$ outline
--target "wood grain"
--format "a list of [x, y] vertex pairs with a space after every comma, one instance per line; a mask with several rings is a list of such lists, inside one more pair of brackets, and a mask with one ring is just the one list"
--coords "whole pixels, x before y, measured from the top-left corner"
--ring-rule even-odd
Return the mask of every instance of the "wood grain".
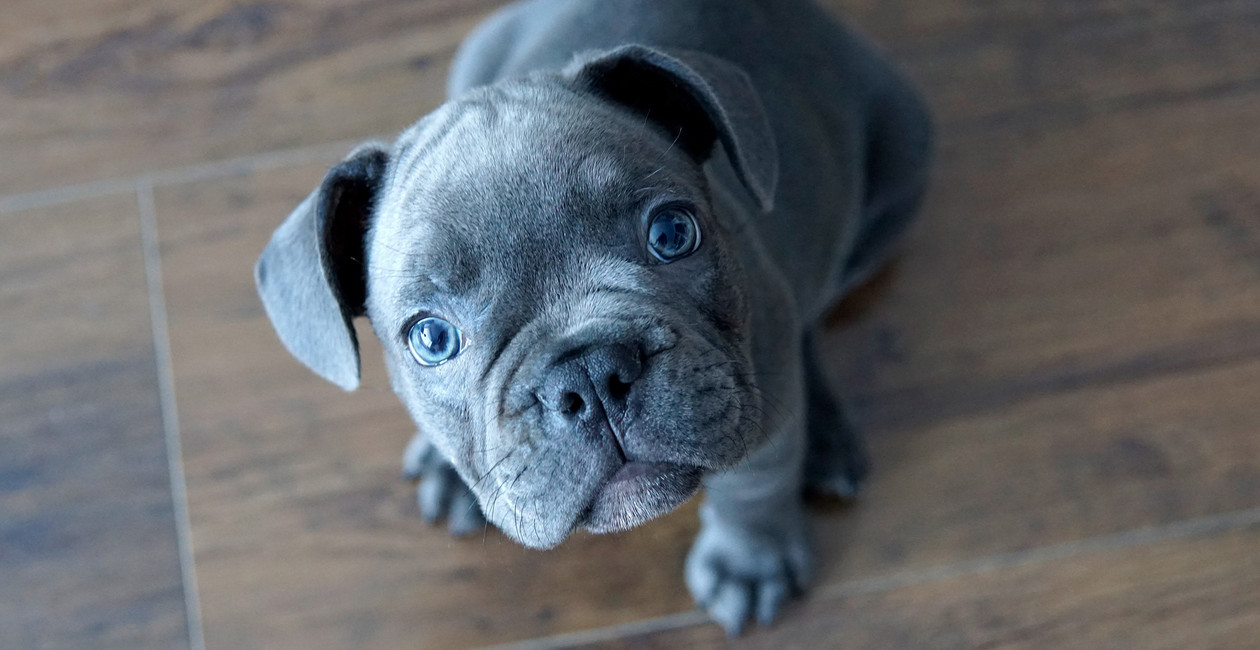
[[173, 0], [109, 0], [105, 2], [46, 3], [39, 0], [13, 0], [5, 4], [5, 27], [0, 27], [0, 147], [11, 162], [0, 169], [0, 195], [22, 192], [283, 148], [388, 133], [404, 127], [441, 102], [446, 60], [477, 18], [502, 2], [479, 0], [320, 0], [301, 3], [225, 0], [190, 3]]
[[814, 598], [797, 609], [791, 623], [753, 632], [731, 645], [715, 625], [624, 638], [580, 647], [673, 648], [707, 648], [734, 645], [744, 648], [947, 649], [1002, 648], [1136, 648], [1172, 650], [1186, 648], [1252, 649], [1260, 633], [1260, 570], [1260, 528], [1252, 527], [1199, 538], [1173, 541], [987, 571], [877, 593], [839, 598]]
[[[34, 190], [286, 147], [390, 133], [408, 124], [440, 101], [446, 63], [462, 35], [502, 0], [323, 0], [299, 3], [211, 0], [193, 5], [172, 0], [115, 0], [69, 3], [11, 0], [0, 37], [0, 145], [16, 162], [0, 170], [0, 194]], [[1244, 0], [1184, 0], [1044, 3], [1028, 0], [976, 3], [920, 0], [828, 0], [824, 3], [879, 38], [930, 90], [942, 121], [978, 132], [1011, 127], [1033, 132], [1045, 123], [1069, 122], [1127, 107], [1187, 103], [1204, 96], [1253, 95], [1260, 87], [1260, 63], [1250, 54], [1260, 47], [1255, 3]]]
[[[864, 499], [850, 508], [821, 508], [816, 525], [824, 585], [839, 585], [1260, 506], [1260, 405], [1260, 43], [1260, 6], [1249, 0], [1064, 1], [824, 0], [879, 40], [926, 92], [940, 127], [933, 187], [895, 269], [836, 313], [823, 347], [871, 440], [875, 470]], [[550, 554], [522, 550], [495, 532], [459, 542], [418, 522], [410, 486], [397, 478], [398, 455], [412, 431], [381, 369], [379, 345], [364, 330], [365, 388], [350, 396], [320, 382], [286, 354], [266, 323], [252, 288], [250, 265], [275, 225], [318, 181], [330, 160], [160, 188], [157, 205], [183, 445], [207, 639], [211, 648], [463, 647], [549, 635], [689, 611], [679, 566], [695, 532], [694, 505], [622, 537], [579, 537]], [[460, 38], [498, 0], [321, 0], [303, 3], [147, 0], [52, 3], [12, 0], [0, 35], [0, 195], [394, 131], [441, 102], [447, 61]], [[0, 348], [0, 420], [14, 432], [0, 446], [0, 647], [171, 647], [185, 643], [134, 204], [128, 195], [0, 216], [0, 312], [17, 325]], [[751, 647], [1237, 646], [1257, 636], [1255, 530], [1010, 568], [862, 596], [805, 600]], [[627, 645], [720, 644], [715, 626], [630, 638]]]
[[1254, 396], [1260, 383], [1260, 360], [1244, 363], [1028, 399], [987, 413], [944, 420], [894, 436], [875, 436], [871, 450], [876, 466], [866, 495], [849, 513], [817, 518], [816, 534], [823, 558], [823, 583], [832, 583], [1025, 549], [1260, 505], [1260, 441], [1253, 434], [1260, 409]]
[[5, 335], [0, 345], [0, 585], [0, 648], [176, 648], [188, 645], [166, 457], [157, 398], [156, 371], [135, 201], [128, 198], [79, 203], [44, 210], [0, 215], [0, 313], [5, 314]]
[[1260, 90], [1260, 62], [1252, 54], [1260, 43], [1255, 25], [1260, 18], [1260, 7], [1248, 0], [1119, 0], [1101, 3], [1076, 1], [1045, 3], [1034, 0], [1001, 0], [981, 3], [959, 0], [821, 0], [826, 5], [875, 37], [930, 92], [940, 124], [978, 134], [1008, 129], [1035, 136], [1043, 127], [1074, 123], [1128, 110], [1192, 105], [1201, 99], [1253, 96]]
[[1032, 141], [1009, 131], [977, 136], [944, 131], [934, 187], [920, 227], [913, 231], [894, 285], [861, 320], [837, 338], [847, 361], [839, 371], [871, 407], [873, 420], [892, 425], [990, 407], [1038, 391], [1071, 389], [1193, 367], [1260, 352], [1260, 267], [1254, 254], [1260, 198], [1260, 104], [1260, 97], [1208, 99], [1190, 106], [1128, 112], [1057, 128]]

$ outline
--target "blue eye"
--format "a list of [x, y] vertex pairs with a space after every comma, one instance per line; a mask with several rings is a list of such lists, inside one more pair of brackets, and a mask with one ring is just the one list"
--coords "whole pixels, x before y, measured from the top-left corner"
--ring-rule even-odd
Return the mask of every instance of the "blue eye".
[[461, 334], [454, 325], [440, 318], [434, 317], [426, 317], [414, 323], [409, 330], [407, 340], [410, 351], [414, 359], [423, 366], [437, 366], [457, 356], [461, 350], [463, 342]]
[[656, 212], [650, 222], [648, 232], [648, 248], [659, 261], [669, 263], [685, 257], [698, 249], [700, 242], [700, 231], [694, 216], [689, 210], [679, 207], [666, 207]]

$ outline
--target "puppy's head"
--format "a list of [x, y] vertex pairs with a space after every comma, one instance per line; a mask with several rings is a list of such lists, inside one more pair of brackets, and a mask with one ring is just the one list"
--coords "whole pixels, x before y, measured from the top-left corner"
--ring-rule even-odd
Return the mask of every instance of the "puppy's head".
[[560, 74], [538, 74], [471, 91], [418, 122], [390, 148], [366, 144], [330, 172], [322, 184], [279, 228], [255, 269], [264, 305], [286, 347], [316, 372], [347, 390], [358, 385], [358, 352], [350, 319], [366, 314], [383, 343], [394, 390], [473, 490], [489, 520], [526, 546], [552, 547], [578, 527], [602, 533], [628, 528], [676, 507], [696, 492], [705, 473], [731, 466], [762, 441], [757, 390], [751, 376], [743, 273], [728, 224], [714, 213], [701, 166], [720, 142], [737, 174], [764, 209], [773, 197], [777, 161], [769, 128], [748, 78], [730, 64], [698, 54], [671, 55], [637, 45], [579, 58]]

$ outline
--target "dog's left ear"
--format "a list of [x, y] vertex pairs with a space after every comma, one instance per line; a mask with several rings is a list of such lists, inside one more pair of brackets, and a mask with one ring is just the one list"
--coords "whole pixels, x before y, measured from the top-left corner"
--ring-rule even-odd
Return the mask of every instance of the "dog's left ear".
[[765, 211], [772, 209], [777, 182], [779, 161], [772, 131], [760, 98], [746, 73], [732, 63], [703, 53], [687, 51], [663, 51], [640, 45], [625, 45], [609, 51], [580, 54], [562, 73], [580, 91], [586, 91], [631, 109], [657, 125], [664, 127], [682, 148], [702, 163], [710, 157], [717, 141], [722, 142], [740, 179]]

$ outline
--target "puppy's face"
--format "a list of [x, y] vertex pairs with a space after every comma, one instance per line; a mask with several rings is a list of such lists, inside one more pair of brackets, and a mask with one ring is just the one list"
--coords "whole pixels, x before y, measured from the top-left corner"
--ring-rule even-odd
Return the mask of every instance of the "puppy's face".
[[670, 510], [694, 494], [704, 473], [733, 465], [761, 441], [756, 388], [751, 379], [742, 271], [727, 233], [712, 212], [700, 164], [666, 135], [637, 118], [543, 76], [472, 92], [440, 109], [404, 135], [394, 149], [366, 242], [366, 312], [383, 344], [394, 388], [423, 430], [432, 437], [477, 496], [488, 519], [526, 546], [551, 547], [579, 527], [602, 533], [628, 528]]

